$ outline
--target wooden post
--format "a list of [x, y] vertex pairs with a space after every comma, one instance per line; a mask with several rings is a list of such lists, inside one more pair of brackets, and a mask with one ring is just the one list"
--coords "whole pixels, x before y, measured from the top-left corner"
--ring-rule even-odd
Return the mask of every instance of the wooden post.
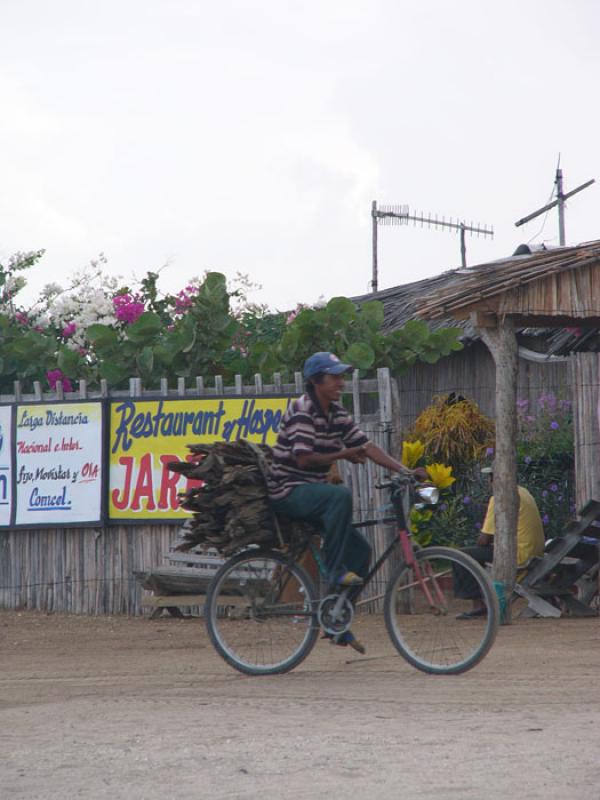
[[[516, 578], [517, 560], [517, 527], [519, 504], [517, 485], [517, 459], [516, 450], [517, 426], [516, 405], [518, 365], [518, 346], [513, 321], [509, 316], [497, 321], [497, 327], [482, 327], [478, 329], [494, 360], [496, 367], [496, 441], [494, 467], [495, 528], [493, 578], [503, 584], [506, 597], [510, 598]], [[507, 603], [504, 623], [511, 623], [510, 603]]]

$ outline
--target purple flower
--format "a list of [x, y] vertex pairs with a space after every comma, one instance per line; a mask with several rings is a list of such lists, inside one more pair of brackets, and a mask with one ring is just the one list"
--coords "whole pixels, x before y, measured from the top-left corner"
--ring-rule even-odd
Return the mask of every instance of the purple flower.
[[548, 496], [548, 492], [547, 490], [543, 490], [541, 494], [542, 494], [542, 497], [546, 498]]
[[494, 454], [494, 448], [492, 447], [488, 447], [485, 453], [486, 457], [492, 457]]
[[519, 410], [523, 410], [527, 409], [529, 405], [529, 401], [526, 399], [519, 399], [521, 400], [517, 400], [517, 407]]
[[446, 503], [441, 503], [439, 507], [440, 511], [444, 511], [447, 510], [448, 506]]
[[474, 525], [474, 527], [478, 532], [481, 528], [481, 523], [477, 522]]
[[559, 423], [553, 420], [550, 424], [550, 429], [553, 430], [558, 430], [560, 427]]
[[558, 491], [558, 485], [555, 483], [554, 483], [549, 486], [550, 490], [555, 493]]
[[544, 525], [547, 525], [550, 521], [548, 514], [544, 514], [542, 518], [542, 521]]
[[554, 411], [557, 405], [557, 401], [555, 396], [552, 392], [547, 394], [543, 395], [538, 399], [539, 408], [544, 409], [550, 411]]
[[466, 505], [470, 504], [471, 502], [471, 497], [466, 495], [465, 495], [462, 500], [463, 504]]
[[532, 461], [531, 457], [527, 455], [527, 456], [524, 457], [524, 462], [529, 465]]

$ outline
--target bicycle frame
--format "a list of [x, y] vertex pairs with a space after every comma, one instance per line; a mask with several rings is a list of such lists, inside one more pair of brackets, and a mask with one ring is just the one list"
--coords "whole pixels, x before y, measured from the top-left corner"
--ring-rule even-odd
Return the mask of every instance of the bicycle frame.
[[[348, 596], [356, 607], [381, 599], [385, 596], [385, 592], [367, 599], [355, 602], [391, 555], [400, 544], [403, 562], [414, 570], [417, 581], [422, 587], [425, 596], [431, 608], [439, 610], [444, 605], [444, 596], [433, 573], [424, 576], [416, 557], [411, 534], [404, 511], [403, 498], [404, 492], [410, 491], [410, 479], [397, 478], [381, 488], [392, 488], [391, 499], [394, 510], [393, 516], [376, 519], [370, 519], [354, 524], [355, 528], [371, 527], [383, 523], [393, 522], [396, 526], [396, 536], [370, 569], [365, 578], [362, 586], [349, 591]], [[323, 578], [326, 574], [326, 569], [318, 549], [310, 542], [309, 548], [317, 564], [320, 573]], [[430, 582], [433, 585], [437, 603], [429, 589]], [[426, 564], [428, 573], [431, 565]]]

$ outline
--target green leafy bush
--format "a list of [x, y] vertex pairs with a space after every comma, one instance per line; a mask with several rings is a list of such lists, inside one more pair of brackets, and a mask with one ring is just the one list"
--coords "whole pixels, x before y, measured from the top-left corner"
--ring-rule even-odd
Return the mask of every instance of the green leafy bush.
[[419, 359], [431, 363], [461, 347], [458, 329], [450, 328], [431, 332], [423, 321], [411, 321], [400, 331], [382, 334], [383, 306], [378, 302], [368, 302], [359, 307], [345, 297], [335, 297], [320, 308], [300, 307], [290, 314], [272, 313], [264, 306], [248, 304], [245, 294], [249, 282], [240, 275], [242, 288], [230, 288], [224, 275], [210, 271], [175, 294], [159, 292], [157, 285], [158, 273], [149, 272], [137, 287], [122, 286], [102, 273], [103, 256], [66, 291], [55, 285], [45, 287], [39, 299], [29, 308], [18, 306], [16, 296], [24, 284], [23, 276], [14, 274], [32, 267], [42, 255], [42, 251], [17, 257], [0, 268], [0, 391], [11, 393], [15, 379], [22, 381], [26, 392], [36, 380], [53, 388], [59, 379], [68, 392], [76, 380], [85, 379], [92, 388], [103, 378], [114, 388], [125, 387], [129, 377], [139, 377], [147, 388], [157, 388], [164, 376], [171, 384], [180, 378], [221, 376], [229, 384], [237, 374], [252, 382], [254, 374], [279, 372], [289, 381], [312, 351], [331, 350], [366, 374], [385, 366], [398, 373]]

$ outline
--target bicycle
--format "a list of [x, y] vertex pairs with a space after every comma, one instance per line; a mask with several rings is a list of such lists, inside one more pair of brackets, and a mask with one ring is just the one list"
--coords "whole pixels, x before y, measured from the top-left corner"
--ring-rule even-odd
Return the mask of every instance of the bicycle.
[[[370, 570], [362, 586], [328, 591], [320, 598], [312, 580], [297, 560], [310, 548], [323, 581], [326, 571], [319, 551], [310, 540], [292, 554], [281, 550], [252, 547], [233, 556], [218, 570], [208, 589], [205, 610], [208, 633], [214, 647], [227, 663], [241, 672], [252, 675], [285, 673], [296, 667], [309, 655], [321, 631], [332, 639], [350, 629], [356, 606], [382, 599], [387, 632], [398, 652], [417, 669], [434, 674], [459, 674], [471, 669], [483, 659], [493, 644], [499, 624], [499, 604], [492, 582], [484, 569], [468, 555], [448, 547], [437, 546], [421, 548], [413, 543], [402, 501], [407, 491], [411, 501], [434, 504], [439, 494], [434, 487], [419, 486], [410, 478], [396, 477], [377, 488], [389, 488], [394, 515], [357, 523], [357, 528], [394, 522], [397, 534]], [[453, 575], [460, 569], [467, 570], [476, 582], [487, 610], [487, 615], [465, 621], [458, 619], [470, 601], [454, 598]], [[360, 595], [392, 554], [400, 554], [400, 563], [392, 573], [384, 593], [359, 602]]]

